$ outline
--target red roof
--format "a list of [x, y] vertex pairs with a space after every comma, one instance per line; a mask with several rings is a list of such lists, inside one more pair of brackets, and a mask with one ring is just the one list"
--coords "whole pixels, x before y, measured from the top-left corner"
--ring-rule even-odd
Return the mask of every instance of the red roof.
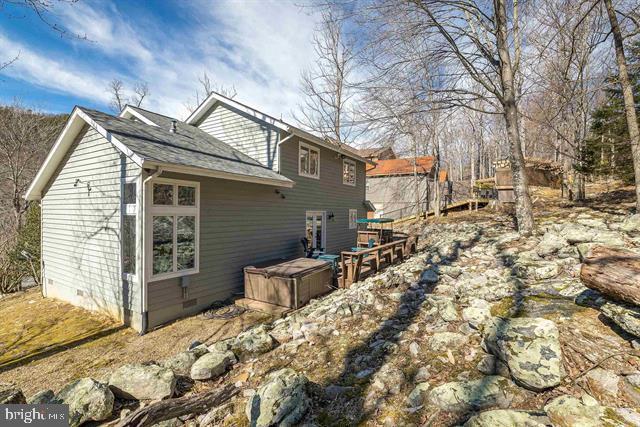
[[[376, 166], [370, 166], [367, 170], [367, 176], [407, 175], [414, 173], [414, 158], [400, 158], [401, 159], [378, 160]], [[434, 164], [434, 157], [430, 156], [424, 156], [422, 157], [417, 157], [416, 162], [419, 174], [427, 174], [431, 172]]]

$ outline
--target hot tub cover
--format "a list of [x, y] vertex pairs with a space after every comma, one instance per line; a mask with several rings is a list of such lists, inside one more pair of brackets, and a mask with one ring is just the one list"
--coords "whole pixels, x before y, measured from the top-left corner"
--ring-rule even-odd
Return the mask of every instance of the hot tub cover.
[[330, 264], [326, 261], [309, 258], [298, 258], [292, 260], [269, 265], [264, 265], [269, 263], [257, 264], [253, 266], [245, 267], [245, 271], [249, 273], [257, 273], [262, 274], [268, 277], [276, 276], [279, 277], [292, 278], [299, 277], [314, 271], [323, 269], [330, 268]]

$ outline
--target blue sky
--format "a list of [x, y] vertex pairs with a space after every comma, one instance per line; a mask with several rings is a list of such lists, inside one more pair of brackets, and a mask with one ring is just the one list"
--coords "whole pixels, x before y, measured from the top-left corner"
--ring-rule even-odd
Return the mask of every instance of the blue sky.
[[83, 0], [72, 5], [56, 5], [50, 20], [76, 34], [86, 35], [87, 40], [61, 36], [28, 11], [5, 6], [0, 9], [0, 63], [19, 54], [15, 63], [0, 72], [0, 103], [10, 103], [16, 98], [34, 108], [50, 112], [68, 112], [77, 104], [107, 111], [110, 96], [105, 87], [114, 77], [122, 80], [129, 91], [137, 81], [147, 82], [151, 93], [144, 107], [181, 118], [188, 116], [188, 105], [194, 105], [199, 75], [206, 71], [214, 83], [228, 87], [236, 87], [237, 99], [286, 119], [300, 101], [299, 76], [302, 69], [310, 66], [313, 59], [312, 36], [318, 17], [312, 9], [299, 6], [302, 1], [216, 0], [183, 0], [101, 1]]

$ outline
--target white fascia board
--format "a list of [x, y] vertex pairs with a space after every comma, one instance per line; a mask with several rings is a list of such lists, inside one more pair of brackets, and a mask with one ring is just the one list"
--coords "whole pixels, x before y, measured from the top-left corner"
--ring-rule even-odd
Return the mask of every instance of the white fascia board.
[[154, 126], [158, 127], [158, 125], [154, 122], [142, 114], [132, 108], [131, 106], [127, 105], [124, 110], [120, 113], [119, 117], [126, 118], [131, 118], [133, 117], [148, 125]]
[[208, 98], [186, 119], [185, 123], [189, 124], [193, 124], [199, 120], [205, 112], [206, 112], [218, 102], [239, 110], [261, 121], [265, 122], [285, 131], [290, 132], [290, 126], [283, 122], [260, 111], [226, 97], [215, 92], [210, 94]]
[[24, 196], [25, 200], [39, 200], [42, 196], [41, 191], [53, 175], [55, 171], [84, 125], [88, 124], [95, 129], [119, 150], [129, 157], [137, 164], [141, 166], [144, 160], [131, 151], [103, 128], [96, 123], [85, 113], [79, 107], [75, 107], [67, 122], [34, 178]]
[[253, 183], [281, 187], [291, 188], [294, 186], [294, 182], [284, 177], [282, 180], [278, 179], [264, 178], [221, 171], [218, 171], [194, 167], [178, 165], [170, 163], [158, 162], [150, 160], [145, 160], [142, 166], [144, 168], [162, 168], [162, 172], [171, 172], [210, 177], [230, 180]]

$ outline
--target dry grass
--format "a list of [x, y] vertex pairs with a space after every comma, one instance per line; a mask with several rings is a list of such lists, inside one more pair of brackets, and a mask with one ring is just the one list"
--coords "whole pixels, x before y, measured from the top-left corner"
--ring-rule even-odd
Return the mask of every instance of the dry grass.
[[[42, 298], [37, 290], [31, 290], [0, 299], [0, 382], [15, 382], [28, 396], [47, 387], [57, 392], [65, 383], [77, 378], [88, 376], [104, 380], [114, 367], [127, 363], [135, 363], [163, 359], [187, 348], [190, 343], [196, 340], [209, 343], [235, 335], [253, 324], [268, 320], [267, 314], [248, 312], [235, 319], [227, 320], [208, 320], [199, 315], [181, 319], [140, 337], [133, 329], [120, 326], [107, 317], [52, 299]], [[12, 366], [14, 361], [22, 361], [19, 366]], [[2, 364], [13, 363], [3, 369]]]

